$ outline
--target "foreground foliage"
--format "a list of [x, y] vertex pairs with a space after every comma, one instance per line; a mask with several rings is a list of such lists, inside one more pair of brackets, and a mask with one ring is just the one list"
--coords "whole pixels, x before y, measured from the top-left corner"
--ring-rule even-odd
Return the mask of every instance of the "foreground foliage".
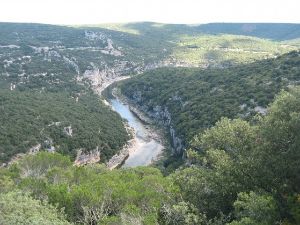
[[59, 212], [53, 207], [45, 202], [43, 202], [34, 199], [27, 194], [17, 191], [13, 192], [3, 193], [0, 194], [0, 224], [6, 224], [23, 225], [27, 224], [38, 225], [42, 224], [45, 225], [66, 225], [71, 224], [65, 220], [63, 214]]
[[[70, 222], [84, 224], [155, 224], [158, 216], [158, 211], [161, 205], [167, 203], [171, 204], [177, 197], [177, 189], [172, 185], [171, 180], [164, 178], [159, 170], [150, 167], [109, 171], [104, 165], [97, 165], [82, 167], [73, 167], [68, 157], [55, 153], [41, 152], [34, 156], [30, 155], [22, 159], [8, 170], [1, 170], [0, 179], [3, 183], [3, 192], [9, 191], [12, 179], [18, 184], [17, 187], [26, 193], [31, 192], [33, 197], [42, 201], [46, 200], [51, 204], [56, 206], [65, 212], [67, 218]], [[27, 204], [32, 204], [29, 200]], [[13, 224], [11, 221], [7, 224]]]
[[224, 118], [212, 128], [194, 138], [193, 147], [187, 154], [193, 166], [177, 172], [173, 175], [185, 196], [184, 199], [188, 200], [209, 217], [228, 215], [228, 221], [235, 219], [231, 224], [276, 224], [288, 220], [295, 225], [299, 223], [299, 197], [300, 188], [299, 183], [300, 135], [298, 131], [300, 127], [300, 88], [286, 92], [282, 92], [268, 109], [268, 114], [264, 117], [259, 117], [254, 126], [240, 119], [231, 120]]

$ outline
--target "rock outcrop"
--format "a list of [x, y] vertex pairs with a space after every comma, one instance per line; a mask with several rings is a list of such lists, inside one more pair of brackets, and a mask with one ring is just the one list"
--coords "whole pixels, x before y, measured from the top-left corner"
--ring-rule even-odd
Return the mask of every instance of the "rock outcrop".
[[98, 148], [97, 146], [97, 148], [91, 151], [86, 153], [81, 149], [78, 150], [76, 160], [74, 161], [74, 165], [79, 166], [95, 163], [99, 162], [100, 160], [100, 152]]
[[131, 139], [131, 140], [127, 142], [127, 143], [119, 153], [115, 155], [108, 161], [107, 166], [110, 170], [114, 169], [122, 165], [127, 158], [129, 157], [130, 149], [134, 148], [135, 144], [136, 144], [136, 140], [135, 139]]

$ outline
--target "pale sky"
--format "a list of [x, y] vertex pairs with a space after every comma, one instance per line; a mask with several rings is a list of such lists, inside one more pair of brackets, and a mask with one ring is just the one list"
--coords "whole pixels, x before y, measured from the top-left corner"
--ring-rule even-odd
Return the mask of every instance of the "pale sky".
[[0, 0], [0, 22], [31, 22], [57, 24], [89, 24], [112, 23], [120, 23], [144, 21], [149, 21], [167, 23], [183, 23], [192, 24], [214, 22], [281, 22], [300, 23], [300, 0]]

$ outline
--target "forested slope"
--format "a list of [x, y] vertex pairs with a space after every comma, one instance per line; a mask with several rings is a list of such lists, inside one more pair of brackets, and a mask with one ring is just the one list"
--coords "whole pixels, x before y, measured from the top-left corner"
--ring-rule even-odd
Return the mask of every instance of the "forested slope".
[[[102, 162], [107, 161], [123, 147], [129, 138], [121, 118], [108, 107], [101, 102], [99, 96], [94, 94], [91, 85], [101, 86], [105, 78], [109, 79], [120, 75], [118, 71], [123, 71], [126, 63], [121, 60], [115, 62], [121, 52], [110, 38], [108, 33], [102, 33], [103, 29], [93, 30], [79, 29], [63, 26], [36, 24], [0, 23], [0, 74], [1, 100], [0, 159], [1, 163], [9, 161], [14, 154], [46, 149], [50, 151], [57, 151], [70, 156], [74, 160], [78, 150], [87, 153], [92, 152], [99, 153]], [[114, 73], [107, 68], [114, 65]], [[96, 76], [96, 82], [91, 79]]]
[[62, 93], [49, 93], [10, 91], [0, 90], [0, 122], [1, 126], [0, 135], [0, 163], [4, 162], [8, 160], [17, 153], [24, 153], [33, 148], [42, 149], [47, 149], [50, 151], [57, 151], [61, 153], [70, 155], [74, 160], [78, 150], [82, 150], [86, 152], [93, 150], [101, 151], [101, 161], [103, 162], [109, 159], [120, 150], [129, 138], [129, 137], [119, 116], [108, 107], [103, 104], [96, 95], [91, 94], [86, 96], [82, 96], [78, 101], [66, 94]]
[[274, 97], [281, 89], [285, 89], [289, 86], [297, 85], [300, 81], [300, 56], [298, 51], [280, 56], [275, 59], [262, 60], [251, 64], [237, 66], [225, 69], [212, 69], [182, 68], [164, 68], [150, 71], [123, 82], [120, 87], [123, 93], [149, 115], [159, 121], [171, 121], [170, 125], [174, 127], [178, 135], [188, 143], [194, 135], [213, 125], [222, 117], [236, 118], [239, 117], [249, 119], [257, 113], [265, 114], [267, 105], [272, 101]]

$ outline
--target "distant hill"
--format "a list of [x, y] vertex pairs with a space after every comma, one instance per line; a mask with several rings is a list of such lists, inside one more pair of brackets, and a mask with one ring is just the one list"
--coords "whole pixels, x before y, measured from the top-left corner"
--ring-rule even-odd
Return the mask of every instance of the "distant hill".
[[[167, 55], [164, 60], [174, 65], [185, 66], [198, 66], [202, 67], [211, 66], [226, 66], [237, 63], [246, 62], [252, 62], [256, 60], [281, 54], [290, 50], [299, 48], [299, 42], [294, 40], [300, 37], [300, 24], [260, 23], [215, 23], [194, 25], [176, 24], [164, 24], [149, 22], [140, 22], [142, 23], [114, 24], [98, 25], [101, 27], [111, 30], [134, 34], [142, 39], [144, 48], [151, 47], [151, 49], [147, 49], [148, 52]], [[164, 48], [163, 52], [159, 51]]]
[[300, 34], [300, 24], [275, 23], [212, 23], [210, 24], [205, 24], [197, 26], [197, 29], [201, 32], [212, 34], [230, 34], [239, 35], [252, 36], [262, 38], [270, 39], [280, 41], [289, 40], [299, 38]]
[[139, 22], [141, 23], [118, 24], [99, 25], [107, 28], [120, 30], [127, 31], [135, 32], [141, 34], [147, 34], [151, 35], [150, 31], [153, 32], [168, 31], [163, 35], [186, 34], [216, 34], [214, 35], [223, 34], [229, 34], [250, 36], [275, 40], [280, 41], [294, 39], [300, 37], [300, 24], [286, 23], [219, 23], [197, 24], [185, 25], [187, 24], [164, 24], [149, 22]]
[[[257, 24], [253, 25], [231, 24], [209, 24], [196, 26], [149, 23], [142, 23], [83, 26], [76, 27], [39, 24], [7, 23], [0, 23], [0, 47], [1, 51], [0, 60], [0, 73], [15, 73], [22, 74], [41, 73], [51, 66], [54, 73], [64, 72], [75, 74], [82, 74], [87, 70], [91, 70], [109, 71], [114, 68], [115, 73], [121, 74], [141, 71], [145, 68], [168, 66], [198, 66], [202, 67], [213, 66], [226, 66], [243, 62], [252, 62], [258, 59], [269, 58], [299, 48], [298, 44], [294, 42], [283, 42], [279, 41], [300, 38], [300, 26], [296, 24]], [[25, 55], [31, 57], [31, 62], [27, 63], [22, 59]], [[256, 27], [250, 31], [243, 28], [248, 27]], [[10, 66], [3, 68], [8, 60]], [[20, 63], [27, 64], [20, 69]], [[15, 59], [21, 57], [19, 61]], [[55, 63], [55, 69], [52, 68]], [[262, 39], [267, 38], [272, 40]]]

